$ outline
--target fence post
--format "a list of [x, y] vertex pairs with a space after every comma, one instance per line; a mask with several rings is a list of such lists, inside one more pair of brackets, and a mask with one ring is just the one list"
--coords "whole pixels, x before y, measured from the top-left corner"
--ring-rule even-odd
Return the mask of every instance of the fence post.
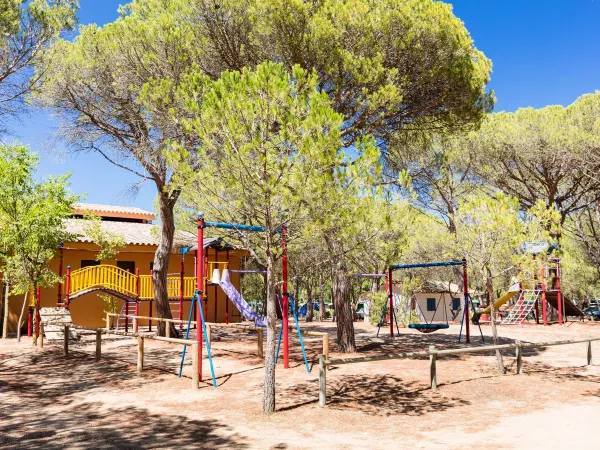
[[437, 357], [436, 352], [437, 354], [436, 349], [434, 345], [430, 345], [432, 346], [429, 346], [430, 360], [430, 383], [431, 389], [436, 389], [437, 387], [436, 361]]
[[212, 344], [212, 330], [211, 325], [207, 324], [206, 325], [206, 334], [205, 339], [209, 346]]
[[97, 330], [96, 331], [96, 352], [95, 357], [96, 361], [100, 361], [101, 357], [101, 330], [99, 329]]
[[327, 361], [328, 359], [329, 361], [329, 334], [327, 333], [323, 335], [323, 353]]
[[68, 325], [64, 325], [64, 354], [65, 358], [68, 358], [69, 356], [69, 327]]
[[138, 336], [137, 341], [138, 339], [138, 351], [137, 368], [137, 372], [140, 373], [143, 371], [144, 351], [144, 339], [142, 336]]
[[171, 322], [170, 322], [167, 320], [162, 322], [166, 324], [165, 325], [166, 337], [169, 338], [171, 337]]
[[263, 337], [264, 339], [263, 331], [262, 329], [258, 329], [258, 354], [259, 358], [264, 358], [263, 343]]
[[517, 340], [516, 343], [516, 350], [515, 348], [516, 356], [516, 367], [517, 365], [516, 372], [519, 376], [523, 373], [522, 364], [522, 347], [521, 342]]
[[321, 355], [319, 358], [319, 404], [322, 408], [326, 406], [326, 372], [325, 355]]
[[[592, 365], [592, 342], [593, 341], [589, 340], [587, 342], [587, 365]], [[587, 337], [590, 338], [590, 336]]]
[[110, 313], [107, 313], [106, 316], [106, 331], [110, 331]]
[[192, 359], [193, 363], [192, 376], [192, 388], [195, 390], [199, 389], [199, 379], [200, 381], [199, 372], [198, 347], [198, 343], [196, 342], [192, 344]]

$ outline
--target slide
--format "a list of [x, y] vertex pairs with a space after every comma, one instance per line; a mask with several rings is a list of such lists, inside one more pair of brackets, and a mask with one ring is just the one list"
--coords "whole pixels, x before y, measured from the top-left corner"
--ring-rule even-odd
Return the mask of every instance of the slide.
[[253, 321], [256, 327], [261, 327], [265, 328], [267, 324], [267, 318], [259, 315], [254, 311], [237, 290], [230, 281], [229, 270], [224, 269], [220, 279], [220, 285], [226, 294], [236, 306], [246, 320]]
[[[506, 303], [516, 295], [520, 292], [519, 285], [517, 284], [513, 286], [512, 285], [511, 289], [500, 298], [494, 302], [494, 306], [496, 310]], [[475, 314], [479, 316], [483, 314], [489, 314], [491, 309], [488, 305], [488, 307], [481, 309], [476, 309]]]

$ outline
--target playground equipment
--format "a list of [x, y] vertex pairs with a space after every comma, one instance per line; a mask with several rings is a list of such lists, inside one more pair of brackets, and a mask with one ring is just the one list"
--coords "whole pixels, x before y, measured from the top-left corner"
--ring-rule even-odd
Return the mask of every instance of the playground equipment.
[[[461, 266], [463, 267], [463, 287], [464, 298], [460, 332], [458, 342], [460, 343], [462, 337], [463, 325], [465, 329], [466, 342], [470, 344], [469, 303], [473, 310], [475, 309], [468, 288], [467, 263], [466, 258], [461, 261], [450, 261], [423, 263], [415, 264], [393, 265], [388, 268], [386, 286], [389, 304], [389, 310], [394, 312], [393, 304], [394, 300], [393, 295], [393, 272], [396, 270], [402, 270], [418, 268]], [[411, 324], [409, 327], [424, 333], [430, 333], [442, 329], [449, 328], [449, 324], [429, 323]], [[394, 337], [393, 320], [390, 320], [390, 337]], [[483, 334], [480, 325], [478, 325], [482, 341], [484, 342]], [[439, 300], [435, 308], [439, 307]]]
[[[513, 297], [521, 292], [520, 285], [516, 284], [507, 292], [504, 295], [494, 302], [494, 308], [497, 310], [502, 306], [512, 299]], [[486, 308], [478, 308], [474, 310], [474, 322], [478, 321], [478, 320], [481, 315], [488, 314], [491, 312], [491, 306], [487, 306]]]
[[[278, 230], [281, 236], [282, 258], [282, 299], [283, 323], [281, 329], [283, 343], [284, 365], [285, 369], [289, 368], [289, 322], [287, 314], [290, 294], [288, 292], [288, 260], [286, 244], [287, 230], [285, 226]], [[253, 232], [264, 232], [268, 230], [264, 227], [241, 224], [233, 224], [217, 222], [205, 222], [203, 213], [199, 213], [197, 221], [198, 235], [198, 261], [204, 261], [203, 249], [204, 235], [204, 228], [211, 228], [224, 229]], [[203, 288], [202, 280], [205, 280], [204, 264], [197, 264], [196, 291], [202, 300], [202, 294], [206, 292]], [[197, 331], [199, 371], [201, 378], [202, 364], [202, 328], [198, 328], [198, 333]], [[200, 308], [198, 308], [197, 323], [202, 323]]]

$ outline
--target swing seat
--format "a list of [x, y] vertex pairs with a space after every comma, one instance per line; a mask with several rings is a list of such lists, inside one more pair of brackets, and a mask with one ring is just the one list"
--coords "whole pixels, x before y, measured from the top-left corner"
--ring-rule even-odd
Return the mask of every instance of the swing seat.
[[414, 329], [422, 333], [431, 333], [437, 331], [441, 329], [448, 329], [450, 325], [446, 324], [422, 324], [418, 323], [416, 324], [410, 324], [409, 323], [408, 328]]

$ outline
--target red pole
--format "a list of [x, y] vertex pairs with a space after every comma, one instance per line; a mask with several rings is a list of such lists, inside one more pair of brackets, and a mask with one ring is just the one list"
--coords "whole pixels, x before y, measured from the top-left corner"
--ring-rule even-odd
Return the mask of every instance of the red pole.
[[[226, 295], [225, 298], [225, 304], [226, 308], [225, 315], [225, 323], [228, 324], [229, 324], [229, 300]], [[226, 256], [227, 264], [226, 268], [229, 269], [229, 252], [227, 249]]]
[[[468, 281], [467, 266], [467, 262], [466, 258], [462, 258], [463, 272], [463, 285], [464, 299], [465, 309], [464, 313], [465, 321], [466, 343], [470, 343], [470, 327], [469, 304], [469, 292]], [[494, 320], [493, 316], [491, 320]]]
[[59, 274], [58, 274], [61, 279], [61, 280], [58, 284], [57, 302], [57, 306], [61, 304], [62, 302], [62, 287], [63, 265], [63, 252], [62, 243], [59, 249]]
[[[153, 299], [151, 299], [149, 305], [149, 317], [152, 318], [153, 308]], [[149, 323], [149, 331], [153, 331], [151, 329], [152, 325], [152, 321], [150, 318]], [[151, 278], [153, 274], [153, 270], [150, 270], [150, 272]]]
[[289, 368], [289, 352], [288, 329], [289, 324], [288, 317], [288, 304], [289, 300], [288, 295], [288, 260], [286, 244], [287, 228], [283, 226], [281, 234], [282, 256], [282, 262], [283, 294], [282, 298], [283, 306], [282, 305], [283, 312], [282, 316], [283, 320], [283, 335], [284, 367], [285, 369]]
[[182, 259], [180, 265], [180, 278], [179, 301], [179, 310], [180, 330], [184, 329], [183, 328], [183, 316], [184, 294], [184, 254], [182, 254]]
[[41, 290], [39, 286], [37, 286], [36, 289], [36, 320], [35, 333], [37, 338], [39, 339], [40, 337], [40, 321], [41, 317], [40, 317], [41, 297]]
[[558, 313], [558, 317], [559, 325], [563, 325], [563, 307], [562, 300], [561, 283], [560, 264], [557, 260], [556, 265], [556, 287], [557, 293]]
[[386, 283], [387, 291], [389, 306], [389, 311], [388, 311], [390, 319], [390, 337], [394, 338], [394, 329], [393, 324], [394, 326], [393, 302], [393, 271], [391, 267], [387, 270], [387, 276]]
[[65, 308], [69, 310], [70, 302], [71, 280], [71, 266], [67, 266], [66, 284], [65, 289]]
[[209, 272], [208, 253], [208, 249], [206, 253], [206, 256], [204, 256], [204, 270], [203, 274], [204, 274], [203, 278], [204, 286], [204, 293], [203, 297], [204, 305], [204, 309], [205, 319], [208, 320], [208, 277], [210, 276]]
[[[218, 296], [218, 292], [217, 285], [214, 285], [214, 290], [213, 288], [214, 294], [214, 314], [213, 314], [215, 324], [217, 321], [217, 317], [218, 301], [217, 303]], [[219, 251], [215, 250], [215, 261], [219, 262], [218, 261], [218, 252]], [[219, 268], [219, 266], [217, 263], [217, 268]]]
[[[125, 330], [126, 334], [128, 332], [129, 310], [129, 301], [127, 300], [125, 300], [126, 315], [125, 320]], [[126, 295], [128, 298], [130, 293], [127, 290], [126, 292]], [[129, 273], [129, 270], [126, 271]]]
[[197, 321], [198, 363], [199, 379], [202, 380], [202, 338], [203, 334], [200, 308], [201, 308], [203, 281], [203, 264], [201, 263], [204, 259], [203, 252], [204, 217], [201, 212], [198, 216], [198, 236], [197, 234], [198, 257], [196, 266], [197, 268], [197, 284], [196, 288], [198, 293], [199, 301], [196, 320]]
[[[140, 294], [140, 273], [139, 268], [136, 268], [135, 272], [136, 278], [136, 295], [137, 299], [135, 307], [135, 315], [139, 317], [139, 310], [140, 302], [139, 298]], [[134, 330], [137, 334], [139, 327], [139, 321], [137, 318], [135, 322], [136, 325]]]
[[33, 325], [33, 309], [30, 305], [30, 307], [28, 307], [28, 319], [27, 321], [28, 325], [27, 330], [28, 328], [28, 337], [32, 337]]
[[546, 290], [546, 286], [545, 275], [543, 265], [542, 267], [541, 288], [542, 310], [543, 325], [546, 326], [548, 325], [547, 318], [547, 307]]

